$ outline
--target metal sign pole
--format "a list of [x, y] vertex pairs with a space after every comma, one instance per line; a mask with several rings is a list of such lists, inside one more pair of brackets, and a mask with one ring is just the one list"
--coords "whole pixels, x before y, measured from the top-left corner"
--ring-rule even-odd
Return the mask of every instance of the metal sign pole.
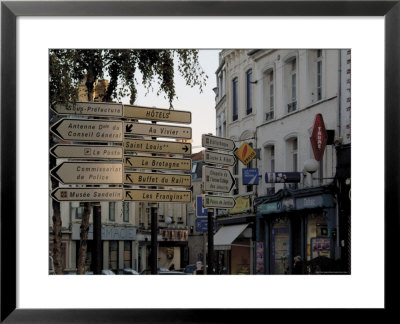
[[213, 227], [213, 209], [209, 207], [208, 212], [208, 263], [207, 261], [208, 266], [207, 275], [210, 274], [214, 274], [214, 246]]
[[100, 204], [95, 204], [93, 207], [93, 270], [94, 274], [101, 274], [102, 264], [102, 252], [101, 229], [101, 208]]
[[[158, 229], [157, 218], [157, 210], [156, 203], [151, 203], [151, 209], [150, 207], [151, 213], [151, 274], [153, 275], [157, 274], [157, 256], [158, 252], [157, 239], [157, 233]], [[157, 122], [152, 120], [152, 124], [156, 124]], [[152, 137], [153, 141], [157, 139], [157, 137]], [[153, 157], [156, 154], [152, 154]], [[151, 187], [155, 189], [157, 187]], [[154, 169], [153, 172], [155, 172]]]

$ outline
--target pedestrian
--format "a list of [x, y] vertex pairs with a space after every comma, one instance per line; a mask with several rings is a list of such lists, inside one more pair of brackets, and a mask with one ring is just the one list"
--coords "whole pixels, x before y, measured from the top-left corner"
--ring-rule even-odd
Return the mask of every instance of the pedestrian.
[[174, 264], [171, 264], [169, 268], [170, 271], [174, 271], [175, 269]]
[[303, 274], [304, 272], [304, 263], [301, 257], [302, 256], [297, 256], [294, 258], [293, 271], [292, 269], [292, 274]]

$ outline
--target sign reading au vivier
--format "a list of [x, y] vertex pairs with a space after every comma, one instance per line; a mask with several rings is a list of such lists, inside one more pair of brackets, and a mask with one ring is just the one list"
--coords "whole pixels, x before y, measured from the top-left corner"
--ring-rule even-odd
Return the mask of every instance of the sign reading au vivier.
[[183, 139], [192, 139], [192, 129], [189, 127], [172, 126], [155, 124], [143, 123], [139, 123], [125, 122], [125, 135], [145, 135], [156, 137], [161, 137]]
[[317, 114], [315, 117], [312, 133], [310, 139], [315, 159], [318, 161], [321, 161], [323, 157], [325, 148], [328, 140], [328, 136], [324, 123], [323, 119], [322, 114]]

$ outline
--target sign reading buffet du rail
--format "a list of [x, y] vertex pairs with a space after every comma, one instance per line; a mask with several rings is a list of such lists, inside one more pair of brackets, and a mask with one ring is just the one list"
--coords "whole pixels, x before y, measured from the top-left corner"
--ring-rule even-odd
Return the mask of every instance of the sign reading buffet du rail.
[[[109, 103], [85, 102], [76, 103], [58, 104], [50, 108], [58, 114], [66, 116], [50, 127], [50, 132], [65, 143], [54, 145], [49, 151], [53, 156], [63, 160], [50, 171], [51, 176], [63, 184], [74, 185], [81, 185], [79, 188], [56, 188], [50, 196], [57, 201], [84, 201], [88, 202], [111, 201], [179, 202], [184, 203], [191, 202], [192, 190], [166, 190], [161, 188], [170, 187], [191, 187], [191, 175], [181, 172], [191, 171], [191, 159], [173, 157], [169, 155], [191, 155], [191, 144], [183, 141], [152, 140], [156, 138], [162, 138], [186, 140], [192, 137], [192, 128], [170, 125], [161, 125], [153, 122], [160, 122], [187, 124], [191, 124], [191, 112]], [[82, 185], [101, 185], [103, 187], [82, 187]], [[137, 121], [142, 119], [153, 123], [142, 123]], [[142, 186], [152, 186], [152, 189], [146, 189]], [[77, 116], [88, 116], [85, 118], [77, 118]], [[174, 170], [166, 174], [165, 170]], [[153, 155], [136, 155], [144, 153]], [[141, 186], [137, 189], [131, 186]]]
[[[206, 148], [203, 157], [203, 161], [206, 165], [203, 168], [202, 177], [203, 175], [203, 190], [207, 193], [203, 195], [202, 204], [204, 209], [205, 208], [229, 209], [235, 207], [235, 201], [233, 197], [227, 196], [213, 195], [216, 193], [220, 193], [229, 194], [235, 184], [235, 180], [230, 171], [225, 167], [230, 167], [236, 165], [236, 159], [232, 153], [236, 148], [234, 141], [226, 138], [218, 137], [207, 134], [202, 134], [202, 146]], [[221, 150], [225, 153], [216, 152], [216, 150]]]

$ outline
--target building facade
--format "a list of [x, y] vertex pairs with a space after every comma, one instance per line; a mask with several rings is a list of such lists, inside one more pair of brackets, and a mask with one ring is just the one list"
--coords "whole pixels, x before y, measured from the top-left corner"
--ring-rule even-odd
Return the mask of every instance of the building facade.
[[[312, 272], [316, 269], [348, 273], [350, 269], [350, 175], [351, 115], [351, 50], [299, 49], [284, 49], [280, 50], [221, 50], [220, 63], [217, 73], [216, 103], [217, 135], [235, 140], [237, 148], [247, 141], [259, 154], [247, 166], [238, 161], [232, 171], [237, 180], [233, 194], [236, 198], [249, 196], [254, 217], [250, 213], [237, 222], [248, 224], [247, 228], [252, 228], [252, 273], [269, 274], [294, 274], [293, 263], [295, 257], [300, 257], [305, 265], [304, 272]], [[314, 121], [319, 113], [325, 123], [327, 145], [314, 173], [307, 172], [306, 163], [315, 157], [311, 143]], [[259, 185], [243, 185], [242, 173], [244, 168], [256, 168], [259, 172]], [[295, 173], [300, 180], [292, 183], [275, 183], [266, 174]], [[235, 217], [229, 214], [218, 222], [221, 227], [234, 221]], [[330, 266], [317, 264], [320, 259]]]

